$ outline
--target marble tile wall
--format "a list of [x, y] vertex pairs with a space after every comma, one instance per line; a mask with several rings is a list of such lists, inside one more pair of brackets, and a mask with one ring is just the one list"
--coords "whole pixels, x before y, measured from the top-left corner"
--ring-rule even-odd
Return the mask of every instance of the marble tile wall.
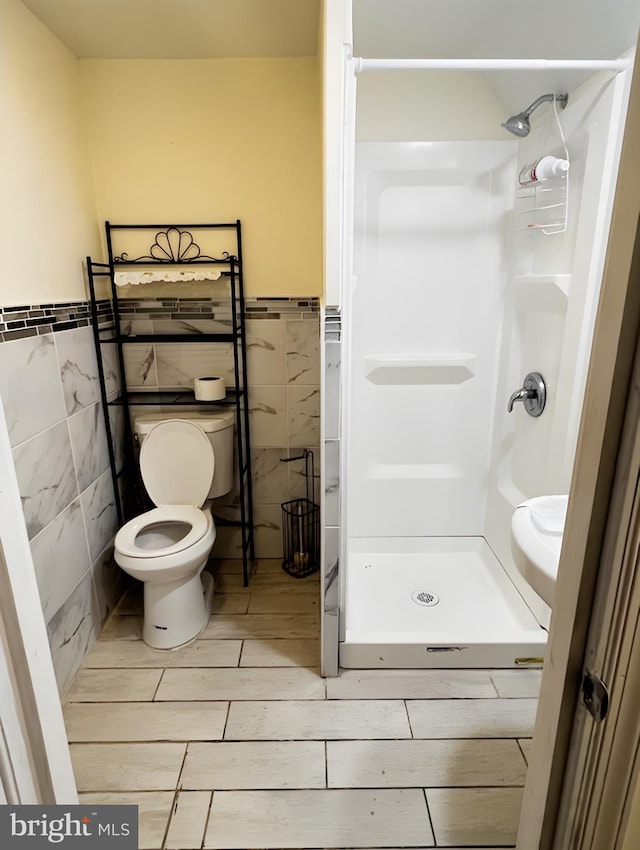
[[[298, 456], [304, 448], [314, 451], [316, 479], [314, 501], [319, 501], [320, 443], [320, 385], [319, 307], [317, 299], [246, 299], [247, 358], [256, 554], [260, 558], [282, 556], [281, 502], [305, 496], [304, 462], [282, 463], [283, 459]], [[229, 387], [234, 383], [233, 352], [231, 344], [160, 342], [152, 345], [134, 344], [125, 347], [125, 368], [127, 384], [132, 389], [170, 389], [193, 386], [193, 378], [200, 375], [224, 375]], [[228, 305], [223, 299], [161, 298], [142, 300], [133, 297], [119, 300], [122, 328], [127, 333], [198, 334], [229, 330], [231, 321]], [[214, 508], [217, 530], [213, 556], [227, 558], [241, 556], [239, 528], [226, 524], [240, 519], [238, 481], [231, 492], [217, 500]]]
[[29, 539], [59, 687], [64, 691], [122, 593], [124, 575], [113, 561], [111, 544], [117, 525], [93, 339], [86, 302], [24, 308], [25, 317], [15, 318], [20, 308], [6, 308], [0, 318], [4, 322], [0, 347], [0, 397], [4, 406]]
[[326, 676], [338, 676], [339, 624], [339, 584], [340, 520], [340, 382], [341, 348], [341, 320], [338, 308], [325, 307], [321, 323], [323, 344], [323, 447], [322, 478], [324, 490], [323, 497], [324, 507], [322, 519], [322, 558], [321, 562], [323, 597], [323, 640], [321, 650], [322, 673]]

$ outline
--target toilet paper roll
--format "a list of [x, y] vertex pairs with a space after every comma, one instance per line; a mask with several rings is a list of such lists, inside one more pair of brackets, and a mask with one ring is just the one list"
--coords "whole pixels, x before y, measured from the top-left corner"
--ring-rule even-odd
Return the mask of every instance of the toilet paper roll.
[[209, 401], [223, 400], [226, 395], [226, 390], [224, 377], [218, 376], [202, 376], [194, 379], [194, 391], [196, 400]]

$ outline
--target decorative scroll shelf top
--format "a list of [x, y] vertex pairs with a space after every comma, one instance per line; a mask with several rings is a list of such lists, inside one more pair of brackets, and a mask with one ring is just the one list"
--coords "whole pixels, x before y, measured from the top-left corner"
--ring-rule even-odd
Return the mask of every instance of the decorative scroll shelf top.
[[226, 263], [236, 258], [224, 251], [222, 257], [216, 258], [202, 253], [199, 245], [194, 241], [193, 236], [189, 231], [180, 229], [176, 227], [171, 227], [166, 230], [159, 231], [155, 236], [155, 242], [150, 246], [149, 254], [140, 256], [136, 258], [130, 258], [125, 251], [114, 259], [115, 264], [128, 263], [184, 263], [203, 262]]

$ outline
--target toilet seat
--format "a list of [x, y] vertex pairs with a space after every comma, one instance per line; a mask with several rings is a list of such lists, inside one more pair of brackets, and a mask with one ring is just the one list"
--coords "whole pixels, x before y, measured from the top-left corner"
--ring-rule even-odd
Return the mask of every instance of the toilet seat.
[[[206, 514], [199, 508], [190, 506], [170, 505], [156, 508], [134, 518], [124, 525], [117, 534], [115, 540], [115, 546], [118, 552], [126, 556], [152, 561], [185, 550], [199, 541], [205, 534], [209, 525]], [[166, 547], [157, 549], [144, 548], [137, 545], [136, 540], [144, 531], [154, 525], [174, 522], [185, 523], [191, 527], [178, 542]]]

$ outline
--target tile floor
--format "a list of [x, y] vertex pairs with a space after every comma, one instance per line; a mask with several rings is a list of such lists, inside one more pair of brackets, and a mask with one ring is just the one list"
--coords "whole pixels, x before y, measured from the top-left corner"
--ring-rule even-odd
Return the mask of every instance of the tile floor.
[[286, 575], [276, 561], [259, 561], [248, 589], [243, 589], [239, 562], [219, 562], [212, 618], [200, 638], [185, 648], [168, 652], [152, 651], [141, 642], [141, 595], [130, 590], [106, 626], [64, 698], [65, 717], [81, 801], [89, 803], [134, 803], [140, 806], [140, 850], [199, 850], [203, 848], [342, 848], [513, 847], [540, 680], [540, 671], [459, 670], [455, 671], [345, 671], [340, 678], [324, 680], [319, 676], [319, 577], [297, 580]]

